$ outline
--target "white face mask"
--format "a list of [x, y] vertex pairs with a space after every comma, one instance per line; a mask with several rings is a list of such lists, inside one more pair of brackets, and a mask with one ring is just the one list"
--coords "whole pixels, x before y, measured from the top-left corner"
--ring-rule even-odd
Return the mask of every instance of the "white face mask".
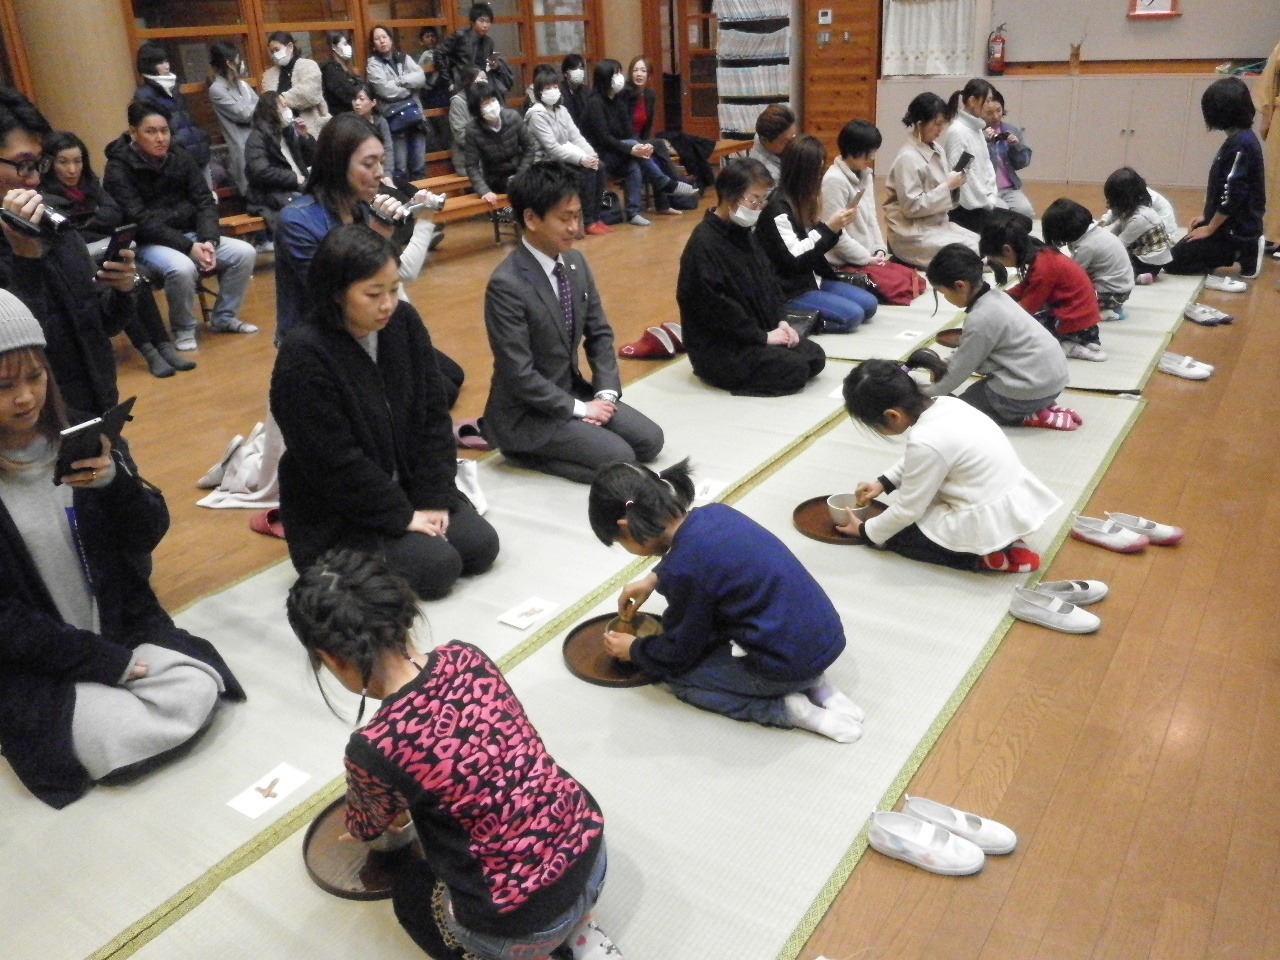
[[272, 59], [278, 66], [283, 67], [288, 65], [292, 58], [292, 48], [283, 48], [272, 53]]
[[614, 75], [611, 82], [611, 86], [614, 93], [621, 92], [625, 86], [625, 77], [620, 73]]
[[569, 70], [568, 77], [573, 84], [582, 84], [585, 79], [585, 69], [579, 68]]
[[487, 120], [491, 121], [499, 119], [501, 112], [501, 104], [495, 101], [484, 104], [481, 109], [482, 116]]
[[156, 82], [163, 88], [166, 93], [172, 93], [176, 84], [177, 78], [174, 74], [168, 74], [164, 75], [143, 75], [149, 80]]
[[350, 60], [354, 54], [351, 46], [347, 41], [343, 40], [336, 45], [336, 50], [340, 58], [346, 60]]
[[294, 116], [293, 111], [288, 106], [282, 106], [280, 110], [280, 116], [283, 124], [287, 125], [293, 122]]
[[475, 82], [476, 84], [483, 83], [487, 82], [487, 75], [482, 72], [477, 75]]
[[753, 227], [757, 222], [761, 212], [762, 211], [739, 205], [735, 208], [730, 217], [731, 221], [740, 226], [747, 228]]
[[558, 88], [550, 88], [544, 90], [541, 95], [541, 102], [548, 107], [554, 107], [560, 102], [561, 94]]

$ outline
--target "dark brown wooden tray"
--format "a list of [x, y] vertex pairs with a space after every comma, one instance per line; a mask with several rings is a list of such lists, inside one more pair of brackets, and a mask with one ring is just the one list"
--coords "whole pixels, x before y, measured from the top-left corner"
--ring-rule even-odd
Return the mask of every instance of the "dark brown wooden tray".
[[[863, 537], [850, 537], [836, 530], [826, 503], [829, 495], [823, 495], [806, 500], [797, 506], [793, 512], [793, 523], [797, 530], [806, 536], [821, 542], [844, 545], [866, 545], [869, 541]], [[864, 520], [883, 512], [887, 505], [876, 499], [865, 507], [855, 510], [855, 514]]]
[[[564, 640], [563, 653], [567, 668], [574, 676], [591, 684], [609, 687], [635, 687], [654, 683], [656, 679], [645, 674], [632, 664], [618, 660], [607, 653], [603, 645], [603, 637], [609, 623], [616, 618], [613, 614], [603, 614], [584, 621], [573, 628]], [[633, 622], [639, 635], [645, 635], [646, 624], [650, 631], [655, 623], [660, 630], [660, 618], [648, 613], [641, 612], [634, 615]]]
[[420, 843], [416, 839], [406, 847], [390, 852], [371, 851], [364, 843], [338, 839], [345, 834], [346, 799], [341, 797], [325, 808], [308, 827], [304, 841], [304, 862], [308, 874], [319, 887], [332, 895], [345, 899], [367, 901], [389, 899], [392, 894], [392, 872], [394, 863], [404, 857], [422, 859]]
[[953, 349], [958, 347], [963, 328], [949, 328], [939, 332], [935, 336], [935, 340], [944, 346]]

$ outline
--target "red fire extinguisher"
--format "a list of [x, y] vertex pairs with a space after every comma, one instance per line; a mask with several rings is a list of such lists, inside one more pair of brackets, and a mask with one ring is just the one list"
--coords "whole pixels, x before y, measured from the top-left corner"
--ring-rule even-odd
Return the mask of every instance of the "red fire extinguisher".
[[1004, 74], [1006, 63], [1005, 51], [1006, 39], [1003, 34], [1006, 24], [1002, 24], [989, 34], [988, 41], [986, 71], [988, 75], [999, 76]]

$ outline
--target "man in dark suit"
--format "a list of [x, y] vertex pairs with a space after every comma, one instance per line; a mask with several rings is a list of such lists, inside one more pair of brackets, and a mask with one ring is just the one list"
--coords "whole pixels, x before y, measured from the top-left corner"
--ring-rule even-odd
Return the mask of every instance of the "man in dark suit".
[[[512, 181], [507, 191], [516, 220], [524, 227], [522, 242], [494, 271], [486, 291], [485, 324], [495, 363], [491, 389], [481, 427], [486, 438], [517, 463], [578, 482], [589, 483], [599, 467], [617, 461], [649, 463], [663, 449], [663, 430], [645, 416], [620, 401], [621, 387], [613, 339], [590, 269], [580, 253], [572, 249], [581, 216], [577, 171], [563, 164], [540, 161]], [[579, 371], [578, 348], [584, 346], [593, 379], [589, 383]]]

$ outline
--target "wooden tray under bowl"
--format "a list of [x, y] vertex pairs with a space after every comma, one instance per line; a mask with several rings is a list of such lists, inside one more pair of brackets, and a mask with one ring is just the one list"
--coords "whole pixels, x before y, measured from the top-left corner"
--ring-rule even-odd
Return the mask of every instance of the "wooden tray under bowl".
[[825, 543], [845, 545], [865, 545], [868, 541], [862, 537], [851, 537], [837, 531], [831, 519], [827, 504], [828, 494], [805, 500], [793, 510], [793, 523], [797, 530], [806, 536]]
[[395, 861], [406, 858], [423, 858], [419, 840], [397, 850], [388, 852], [371, 851], [364, 843], [338, 839], [345, 833], [346, 799], [339, 798], [326, 807], [309, 826], [305, 835], [303, 854], [307, 873], [323, 891], [344, 899], [372, 901], [391, 898], [392, 892], [392, 871]]
[[[618, 660], [607, 653], [603, 645], [603, 636], [616, 616], [612, 614], [603, 614], [584, 621], [573, 628], [564, 640], [563, 651], [566, 666], [573, 675], [591, 684], [609, 687], [635, 687], [653, 683], [656, 679], [645, 674], [632, 664]], [[660, 618], [648, 613], [641, 612], [634, 615], [632, 622], [638, 635], [644, 636], [660, 631]]]

